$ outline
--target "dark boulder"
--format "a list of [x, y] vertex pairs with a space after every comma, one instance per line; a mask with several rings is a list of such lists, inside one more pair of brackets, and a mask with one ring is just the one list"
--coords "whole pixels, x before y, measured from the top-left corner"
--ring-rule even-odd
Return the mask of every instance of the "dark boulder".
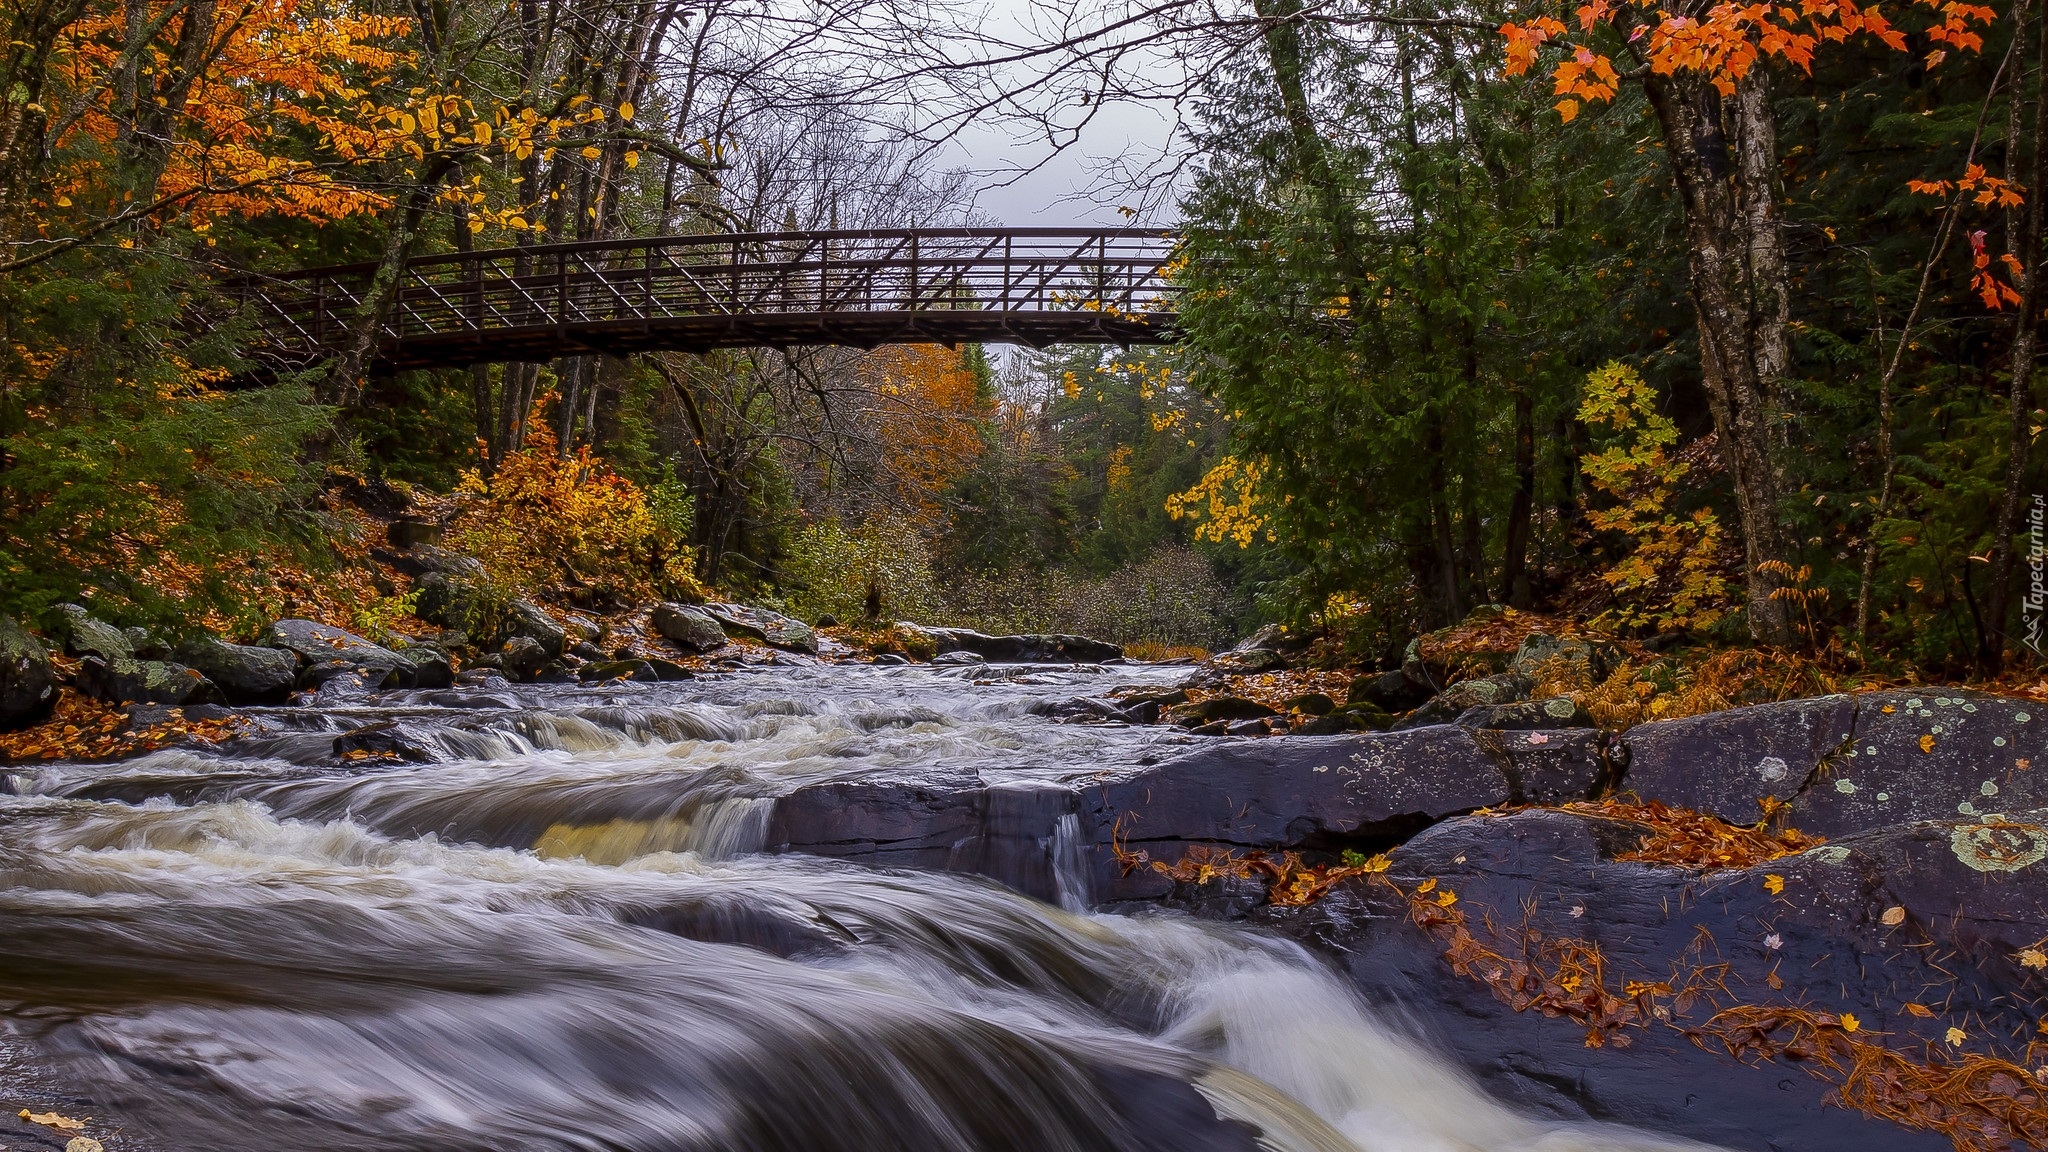
[[985, 658], [975, 653], [966, 651], [953, 651], [936, 654], [929, 663], [935, 666], [962, 666], [981, 665], [987, 662]]
[[1405, 673], [1397, 670], [1388, 672], [1359, 676], [1352, 681], [1347, 697], [1347, 704], [1369, 704], [1385, 712], [1392, 713], [1408, 712], [1426, 702], [1433, 693], [1420, 689], [1410, 681]]
[[588, 662], [577, 670], [578, 679], [586, 683], [625, 680], [652, 682], [659, 678], [650, 663], [644, 660], [615, 660]]
[[968, 652], [992, 662], [1011, 663], [1092, 663], [1121, 658], [1123, 650], [1119, 646], [1082, 637], [1058, 634], [1029, 634], [992, 636], [966, 629], [950, 628], [930, 628], [900, 623], [899, 628], [907, 629], [931, 644], [935, 653]]
[[41, 642], [11, 619], [0, 615], [0, 730], [10, 730], [37, 723], [49, 713], [58, 697], [48, 653]]
[[1791, 804], [1791, 820], [1803, 830], [1828, 837], [1926, 819], [1974, 819], [1986, 813], [2048, 806], [2048, 780], [2035, 765], [2048, 766], [2048, 709], [2036, 703], [1950, 688], [1834, 696], [1750, 706], [1691, 718], [1640, 725], [1622, 737], [1628, 759], [1625, 787], [1639, 795], [1749, 824], [1760, 816], [1759, 800], [1765, 796]]
[[654, 673], [658, 680], [666, 682], [681, 681], [693, 679], [695, 675], [691, 670], [675, 662], [657, 658], [649, 658], [645, 662]]
[[1501, 730], [1593, 728], [1599, 726], [1581, 705], [1566, 697], [1553, 697], [1538, 701], [1523, 701], [1515, 703], [1477, 705], [1459, 714], [1455, 723], [1468, 728]]
[[66, 654], [80, 658], [94, 657], [111, 666], [136, 659], [130, 639], [123, 630], [91, 617], [83, 607], [71, 603], [58, 607], [61, 614], [59, 631]]
[[1939, 688], [1913, 691], [1895, 690], [1855, 696], [1850, 740], [1818, 763], [1817, 772], [1794, 803], [1792, 817], [1800, 829], [1829, 837], [1911, 821], [1934, 819], [1974, 821], [1994, 813], [2048, 807], [2048, 705], [1956, 689]]
[[448, 651], [436, 644], [424, 641], [412, 641], [395, 650], [400, 659], [410, 666], [413, 686], [422, 689], [438, 689], [451, 687], [454, 676], [453, 661]]
[[809, 626], [793, 618], [769, 610], [728, 603], [713, 603], [701, 606], [701, 610], [722, 626], [726, 633], [746, 636], [773, 646], [816, 655], [820, 649], [817, 636]]
[[499, 653], [503, 669], [523, 679], [531, 679], [538, 675], [548, 662], [548, 655], [538, 641], [526, 636], [514, 636], [501, 646]]
[[1202, 668], [1212, 676], [1221, 675], [1247, 675], [1286, 669], [1289, 661], [1280, 653], [1268, 648], [1244, 648], [1218, 654], [1203, 663]]
[[1726, 710], [1694, 717], [1636, 725], [1620, 737], [1628, 765], [1622, 786], [1643, 798], [1704, 812], [1738, 824], [1753, 823], [1761, 817], [1760, 798], [1789, 801], [1802, 790], [1822, 761], [1851, 738], [1857, 705], [1850, 696], [1837, 695]]
[[299, 661], [297, 653], [279, 648], [233, 644], [203, 634], [181, 644], [175, 653], [179, 661], [195, 669], [218, 686], [228, 703], [239, 705], [281, 704], [287, 699], [296, 683]]
[[724, 646], [729, 640], [721, 624], [707, 612], [694, 606], [672, 603], [662, 603], [655, 606], [651, 614], [651, 625], [658, 634], [685, 649], [694, 652], [706, 652]]
[[1501, 673], [1460, 682], [1446, 689], [1397, 723], [1397, 728], [1412, 728], [1435, 724], [1450, 723], [1469, 709], [1515, 703], [1528, 699], [1534, 684], [1529, 677], [1516, 673]]
[[413, 666], [394, 652], [346, 630], [303, 619], [288, 619], [273, 623], [260, 640], [264, 646], [293, 652], [300, 660], [299, 685], [316, 688], [335, 678], [348, 677], [370, 691], [391, 687], [406, 687], [412, 683]]
[[1241, 721], [1279, 715], [1275, 709], [1251, 699], [1233, 696], [1217, 696], [1191, 703], [1178, 705], [1168, 711], [1168, 720], [1184, 727], [1192, 727], [1216, 721]]
[[110, 702], [150, 704], [175, 706], [226, 703], [227, 699], [220, 689], [197, 670], [178, 663], [156, 660], [140, 661], [130, 658], [111, 664], [95, 656], [82, 659], [78, 675], [79, 686], [89, 694]]
[[509, 602], [497, 635], [503, 639], [522, 637], [535, 641], [550, 660], [558, 659], [566, 651], [568, 643], [567, 631], [545, 610], [528, 600], [516, 599]]
[[373, 557], [408, 575], [421, 579], [431, 575], [438, 574], [476, 584], [486, 579], [486, 572], [481, 563], [472, 557], [450, 552], [430, 544], [420, 544], [404, 550], [393, 552], [383, 551], [373, 552]]
[[1621, 650], [1613, 644], [1577, 638], [1556, 638], [1546, 633], [1536, 632], [1526, 637], [1509, 663], [1508, 670], [1533, 678], [1547, 665], [1561, 664], [1594, 683], [1604, 681], [1621, 662]]
[[[1119, 843], [1170, 864], [1194, 844], [1277, 850], [1391, 842], [1447, 817], [1485, 807], [1525, 803], [1557, 803], [1594, 796], [1609, 781], [1604, 735], [1595, 731], [1476, 732], [1452, 725], [1407, 731], [1334, 737], [1289, 736], [1205, 749], [1087, 787], [1090, 824], [1105, 835], [1114, 828]], [[1097, 890], [1118, 899], [1146, 899], [1169, 891], [1172, 883], [1155, 871], [1140, 869], [1126, 874], [1106, 851], [1098, 856]]]
[[[1342, 968], [1368, 1000], [1398, 1003], [1417, 1027], [1507, 1101], [1565, 1118], [1615, 1119], [1734, 1148], [1813, 1152], [1938, 1152], [1948, 1139], [1871, 1119], [1831, 1101], [1827, 1070], [1779, 1049], [1730, 1056], [1727, 1041], [1758, 1038], [1739, 1023], [1793, 1010], [1841, 1037], [1851, 1015], [1862, 1039], [1919, 1062], [2024, 1047], [2048, 982], [2026, 956], [2048, 932], [2035, 873], [2048, 852], [2048, 813], [2028, 813], [1996, 823], [1931, 822], [1887, 828], [1745, 869], [1708, 874], [1617, 859], [1644, 842], [1644, 826], [1573, 812], [1535, 811], [1447, 821], [1393, 850], [1385, 878], [1350, 881], [1308, 908], [1262, 908], [1252, 922], [1302, 941]], [[2025, 1145], [1981, 1105], [1954, 1119], [1994, 1147]], [[1778, 1042], [1794, 1038], [1791, 1029], [1766, 1030]]]
[[333, 745], [333, 754], [340, 758], [359, 759], [370, 756], [416, 763], [430, 762], [438, 758], [428, 744], [395, 721], [380, 721], [356, 728], [335, 738]]

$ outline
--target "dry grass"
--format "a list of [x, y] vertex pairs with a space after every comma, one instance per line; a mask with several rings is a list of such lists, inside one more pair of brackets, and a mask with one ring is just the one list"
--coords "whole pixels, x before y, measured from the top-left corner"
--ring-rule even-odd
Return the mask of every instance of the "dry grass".
[[1197, 646], [1179, 645], [1153, 640], [1138, 640], [1121, 646], [1127, 660], [1151, 662], [1175, 660], [1201, 661], [1207, 659], [1210, 654], [1208, 650]]

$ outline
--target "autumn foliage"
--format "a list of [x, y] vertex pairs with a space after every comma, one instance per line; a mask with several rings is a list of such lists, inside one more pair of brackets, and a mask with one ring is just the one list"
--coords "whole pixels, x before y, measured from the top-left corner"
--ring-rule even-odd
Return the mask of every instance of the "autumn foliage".
[[662, 594], [702, 597], [692, 571], [685, 510], [667, 509], [643, 489], [585, 448], [564, 456], [547, 422], [537, 414], [527, 430], [524, 448], [508, 455], [488, 478], [473, 470], [464, 473], [459, 494], [467, 500], [448, 533], [452, 544], [482, 561], [494, 584], [509, 592], [554, 590], [596, 604], [630, 603]]

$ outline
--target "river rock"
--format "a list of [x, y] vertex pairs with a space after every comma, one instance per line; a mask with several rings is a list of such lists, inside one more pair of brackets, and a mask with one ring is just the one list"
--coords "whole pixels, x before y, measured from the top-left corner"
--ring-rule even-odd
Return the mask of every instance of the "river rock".
[[1528, 699], [1533, 686], [1531, 678], [1517, 673], [1502, 673], [1460, 682], [1446, 689], [1397, 723], [1397, 728], [1411, 728], [1434, 724], [1449, 723], [1470, 709], [1516, 703]]
[[454, 679], [453, 661], [449, 652], [437, 644], [426, 641], [411, 641], [395, 651], [401, 660], [411, 667], [412, 686], [422, 689], [440, 689], [452, 686]]
[[[1570, 1118], [1616, 1119], [1729, 1147], [1794, 1152], [1946, 1152], [1946, 1138], [1877, 1121], [1828, 1103], [1829, 1083], [1798, 1059], [1730, 1056], [1711, 1019], [1724, 1008], [1767, 1016], [1774, 1008], [1798, 1006], [1839, 1022], [1851, 1013], [1864, 1037], [1913, 1059], [1984, 1051], [1988, 1040], [2030, 1036], [2047, 981], [2020, 958], [2048, 934], [2038, 872], [2048, 848], [2048, 812], [2019, 813], [1997, 822], [1928, 821], [1865, 833], [1751, 868], [1707, 874], [1616, 859], [1643, 842], [1643, 826], [1580, 813], [1532, 811], [1446, 821], [1393, 850], [1387, 880], [1350, 881], [1308, 908], [1263, 908], [1252, 922], [1304, 942], [1342, 968], [1369, 1001], [1397, 1004], [1422, 1032], [1504, 1098], [1540, 1113]], [[1561, 987], [1562, 957], [1593, 955], [1599, 971]], [[2027, 1143], [1993, 1128], [1986, 1148]], [[1613, 1013], [1605, 1020], [1572, 1015], [1605, 1004]], [[1427, 880], [1437, 887], [1413, 904], [1410, 896]], [[1548, 977], [1552, 999], [1532, 1002]], [[1446, 959], [1455, 944], [1463, 970]], [[1975, 1130], [1987, 1115], [1963, 1116]]]
[[49, 713], [58, 696], [48, 654], [39, 640], [10, 618], [0, 616], [0, 731], [24, 727], [38, 722]]
[[410, 685], [414, 667], [396, 653], [346, 630], [304, 619], [288, 619], [273, 623], [260, 639], [263, 646], [290, 651], [300, 659], [299, 684], [306, 687], [318, 687], [335, 678], [347, 676], [369, 691]]
[[1792, 821], [1803, 830], [1830, 837], [1912, 821], [1989, 819], [1985, 814], [2048, 807], [2048, 705], [1957, 689], [1879, 691], [1854, 697], [1854, 722], [1847, 741], [1832, 747], [1793, 805]]
[[180, 645], [176, 652], [179, 661], [197, 670], [218, 686], [228, 703], [239, 705], [281, 704], [287, 699], [296, 682], [299, 660], [295, 652], [277, 648], [227, 643], [215, 637], [201, 635]]
[[538, 642], [528, 636], [514, 636], [502, 645], [499, 653], [504, 670], [525, 679], [531, 679], [538, 675], [548, 662], [547, 654]]
[[1705, 811], [1741, 824], [1758, 820], [1762, 796], [1791, 804], [1791, 822], [1808, 832], [1829, 837], [1925, 819], [1973, 819], [1985, 813], [2048, 806], [2048, 781], [2035, 766], [2048, 764], [2048, 707], [1951, 687], [1833, 696], [1749, 706], [1692, 718], [1639, 725], [1621, 738], [1628, 758], [1624, 787], [1643, 797]]
[[1083, 637], [1060, 634], [1026, 634], [993, 636], [961, 628], [932, 628], [900, 623], [897, 627], [909, 630], [930, 641], [936, 653], [968, 652], [992, 662], [1013, 663], [1093, 663], [1123, 658], [1120, 646]]
[[1725, 710], [1694, 717], [1636, 725], [1621, 737], [1628, 765], [1622, 786], [1643, 798], [1704, 812], [1741, 825], [1760, 819], [1760, 798], [1789, 801], [1802, 790], [1823, 759], [1851, 738], [1857, 706], [1850, 696], [1836, 695]]
[[1360, 676], [1352, 681], [1347, 696], [1347, 704], [1369, 704], [1387, 713], [1404, 713], [1418, 707], [1429, 699], [1432, 693], [1420, 689], [1410, 681], [1404, 672], [1397, 670]]
[[659, 635], [690, 651], [705, 652], [724, 646], [728, 641], [727, 635], [719, 622], [707, 612], [694, 606], [674, 603], [660, 603], [652, 611], [650, 621], [653, 628]]
[[1168, 711], [1167, 717], [1170, 722], [1189, 728], [1217, 721], [1241, 721], [1278, 715], [1277, 710], [1247, 698], [1232, 696], [1214, 696], [1200, 701], [1176, 706]]
[[1621, 661], [1620, 649], [1613, 644], [1578, 638], [1558, 638], [1542, 632], [1534, 632], [1526, 637], [1510, 661], [1508, 670], [1534, 679], [1544, 666], [1554, 660], [1560, 660], [1595, 684], [1604, 681]]
[[80, 658], [95, 657], [111, 666], [136, 659], [129, 637], [123, 630], [91, 617], [83, 607], [73, 604], [59, 605], [61, 635], [66, 654]]
[[1515, 703], [1477, 705], [1459, 714], [1455, 722], [1462, 727], [1496, 730], [1596, 728], [1598, 724], [1581, 705], [1567, 697], [1554, 697], [1538, 701], [1523, 701]]
[[579, 680], [588, 683], [622, 680], [653, 682], [659, 679], [656, 671], [647, 660], [615, 660], [588, 662], [576, 671]]
[[750, 637], [773, 646], [816, 655], [820, 649], [817, 636], [809, 626], [793, 618], [769, 610], [728, 603], [704, 604], [701, 609], [728, 632]]

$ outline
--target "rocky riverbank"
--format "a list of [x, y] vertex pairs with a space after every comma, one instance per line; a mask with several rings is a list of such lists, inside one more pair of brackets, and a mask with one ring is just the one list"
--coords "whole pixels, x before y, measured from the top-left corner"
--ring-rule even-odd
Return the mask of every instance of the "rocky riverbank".
[[[1276, 630], [1186, 671], [1123, 669], [1115, 646], [1064, 636], [998, 636], [908, 625], [852, 633], [733, 603], [663, 604], [604, 620], [493, 596], [463, 560], [422, 545], [407, 549], [427, 630], [385, 644], [315, 620], [280, 619], [246, 645], [204, 635], [171, 642], [66, 607], [54, 643], [0, 624], [0, 700], [16, 724], [59, 708], [57, 720], [7, 737], [20, 762], [80, 755], [77, 734], [41, 737], [83, 700], [100, 709], [108, 757], [182, 740], [229, 757], [374, 773], [472, 758], [492, 740], [733, 740], [730, 723], [646, 709], [640, 692], [683, 701], [734, 675], [825, 674], [834, 662], [948, 678], [961, 687], [1088, 684], [1080, 695], [1033, 689], [1009, 706], [1048, 722], [1158, 732], [1127, 758], [996, 772], [969, 760], [808, 777], [678, 816], [675, 796], [589, 801], [567, 824], [440, 805], [395, 827], [408, 835], [623, 861], [672, 839], [986, 878], [1051, 904], [1131, 913], [1166, 907], [1296, 940], [1462, 1063], [1497, 1095], [1551, 1117], [1624, 1121], [1740, 1149], [2011, 1149], [2048, 1144], [2048, 912], [2040, 870], [2048, 845], [2048, 707], [1959, 689], [1903, 689], [1790, 700], [1606, 727], [1599, 700], [1545, 689], [1601, 681], [1630, 654], [1608, 643], [1520, 629], [1448, 658], [1418, 640], [1397, 669], [1338, 674], [1303, 667], [1298, 643]], [[85, 800], [203, 802], [219, 787], [200, 777], [140, 772], [60, 788]], [[763, 910], [715, 926], [721, 941], [799, 954], [818, 928]], [[870, 730], [944, 720], [913, 708], [860, 722]], [[17, 775], [13, 789], [55, 786]]]

